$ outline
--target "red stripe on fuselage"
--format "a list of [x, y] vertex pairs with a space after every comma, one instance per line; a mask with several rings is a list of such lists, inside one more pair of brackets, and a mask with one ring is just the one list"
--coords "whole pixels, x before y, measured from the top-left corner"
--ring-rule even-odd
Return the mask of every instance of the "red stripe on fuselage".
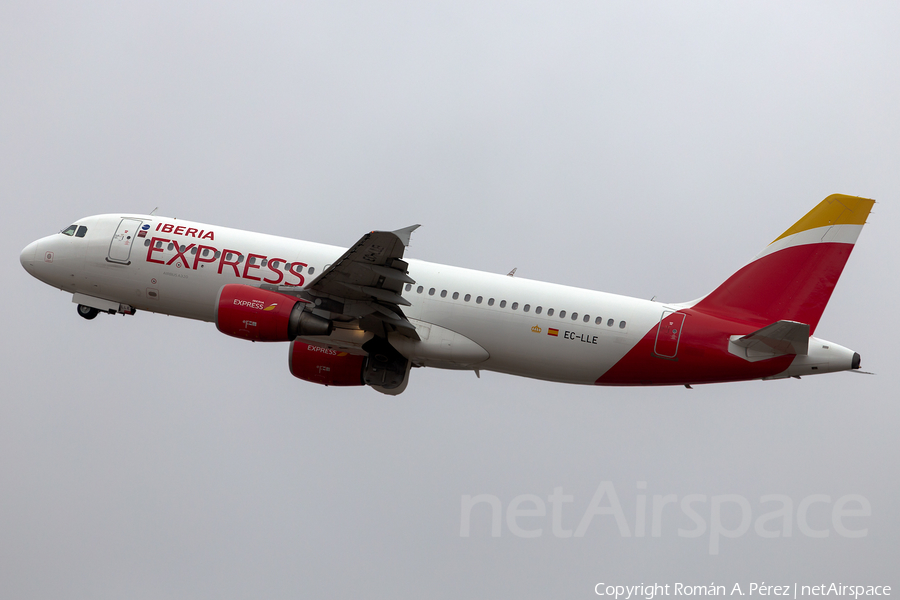
[[659, 325], [654, 326], [634, 347], [608, 371], [596, 381], [596, 385], [675, 385], [750, 380], [777, 374], [787, 369], [794, 358], [793, 354], [755, 362], [749, 362], [728, 352], [729, 335], [744, 335], [759, 329], [754, 325], [722, 319], [689, 308], [677, 312], [685, 315], [676, 356], [672, 358], [659, 357], [654, 351]]

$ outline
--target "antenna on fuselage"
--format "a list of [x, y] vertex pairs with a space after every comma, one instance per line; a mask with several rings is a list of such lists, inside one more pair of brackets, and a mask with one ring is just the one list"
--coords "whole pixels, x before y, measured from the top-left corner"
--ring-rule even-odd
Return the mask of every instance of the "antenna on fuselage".
[[148, 214], [151, 216], [153, 216], [156, 211], [158, 210], [158, 206], [157, 206]]
[[517, 267], [515, 267], [506, 275], [509, 277], [514, 277], [515, 273], [516, 273]]

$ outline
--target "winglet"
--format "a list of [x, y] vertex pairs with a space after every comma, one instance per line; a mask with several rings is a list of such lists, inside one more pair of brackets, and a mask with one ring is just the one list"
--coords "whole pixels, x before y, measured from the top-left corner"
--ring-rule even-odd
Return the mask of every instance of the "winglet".
[[412, 232], [421, 226], [420, 224], [416, 224], [400, 229], [396, 230], [391, 233], [395, 234], [400, 240], [404, 246], [408, 246], [410, 242], [410, 237]]

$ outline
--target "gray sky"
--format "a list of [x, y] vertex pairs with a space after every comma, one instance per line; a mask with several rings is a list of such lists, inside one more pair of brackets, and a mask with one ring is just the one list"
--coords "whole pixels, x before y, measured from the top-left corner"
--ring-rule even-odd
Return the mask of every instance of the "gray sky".
[[[0, 193], [5, 211], [0, 269], [9, 289], [0, 299], [6, 318], [0, 433], [0, 595], [11, 598], [592, 597], [595, 583], [741, 583], [898, 585], [898, 490], [896, 335], [899, 103], [897, 3], [302, 3], [7, 3], [0, 4]], [[326, 389], [290, 377], [284, 345], [251, 344], [220, 335], [212, 325], [150, 314], [83, 321], [66, 295], [31, 278], [18, 263], [21, 247], [86, 215], [109, 212], [148, 212], [347, 246], [365, 232], [421, 223], [406, 256], [589, 288], [666, 301], [690, 300], [711, 290], [824, 197], [837, 192], [878, 199], [816, 334], [860, 352], [871, 376], [843, 373], [797, 380], [658, 389], [574, 387], [497, 375], [418, 369], [404, 395], [391, 399], [367, 389]], [[695, 508], [711, 524], [711, 497], [729, 494], [747, 499], [754, 519], [775, 508], [760, 497], [781, 493], [797, 504], [819, 493], [831, 498], [808, 509], [810, 526], [831, 531], [821, 540], [800, 533], [769, 540], [750, 530], [710, 553], [710, 535], [680, 537], [693, 523], [676, 506], [657, 537], [622, 537], [612, 516], [597, 516], [582, 538], [554, 536], [548, 498], [558, 486], [574, 499], [564, 506], [562, 526], [575, 530], [602, 482], [613, 484], [632, 534], [638, 495], [707, 495]], [[849, 493], [869, 500], [872, 515], [845, 521], [869, 532], [856, 540], [835, 533], [830, 506]], [[524, 493], [542, 498], [548, 514], [517, 520], [542, 536], [521, 539], [506, 525], [506, 507]], [[475, 507], [470, 537], [460, 537], [462, 497], [496, 495], [504, 511], [500, 537], [492, 538], [488, 505]], [[722, 513], [723, 527], [736, 528], [740, 516], [734, 503]]]

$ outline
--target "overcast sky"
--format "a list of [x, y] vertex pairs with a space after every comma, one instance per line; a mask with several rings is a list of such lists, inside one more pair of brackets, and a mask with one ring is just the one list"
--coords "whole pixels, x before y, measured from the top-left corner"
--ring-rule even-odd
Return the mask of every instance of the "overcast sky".
[[[0, 407], [0, 596], [8, 598], [590, 598], [597, 583], [735, 584], [765, 583], [900, 585], [897, 333], [900, 101], [900, 5], [894, 2], [650, 3], [619, 2], [131, 3], [0, 2], [0, 185], [5, 326]], [[368, 231], [420, 223], [406, 256], [496, 272], [646, 298], [683, 302], [706, 294], [831, 192], [878, 199], [816, 334], [858, 351], [871, 375], [840, 373], [794, 380], [651, 389], [576, 387], [504, 376], [417, 369], [405, 394], [392, 399], [365, 388], [323, 388], [290, 377], [284, 345], [251, 344], [220, 335], [212, 325], [152, 314], [80, 320], [70, 297], [31, 278], [19, 265], [20, 249], [86, 215], [111, 212], [149, 212], [347, 247]], [[760, 498], [780, 494], [792, 502], [791, 535], [722, 537], [712, 555], [712, 498], [725, 495], [746, 499], [754, 519], [778, 507]], [[636, 537], [638, 503], [669, 494], [706, 497], [693, 506], [708, 528], [699, 538], [678, 535], [697, 526], [678, 505], [669, 505], [658, 536]], [[625, 538], [612, 515], [597, 515], [580, 538], [555, 535], [550, 496], [562, 487], [562, 530], [576, 530], [597, 491], [613, 488], [631, 535]], [[850, 495], [869, 502], [872, 516], [843, 519], [862, 538], [840, 536], [831, 516], [839, 498]], [[469, 536], [461, 535], [465, 496], [495, 496], [504, 512], [495, 538], [486, 502], [472, 509]], [[538, 497], [546, 515], [516, 517], [511, 523], [541, 535], [523, 539], [508, 525], [509, 508], [536, 509]], [[732, 501], [718, 517], [725, 529], [738, 529], [742, 510]], [[802, 533], [796, 513], [812, 497], [806, 520], [824, 539]]]

